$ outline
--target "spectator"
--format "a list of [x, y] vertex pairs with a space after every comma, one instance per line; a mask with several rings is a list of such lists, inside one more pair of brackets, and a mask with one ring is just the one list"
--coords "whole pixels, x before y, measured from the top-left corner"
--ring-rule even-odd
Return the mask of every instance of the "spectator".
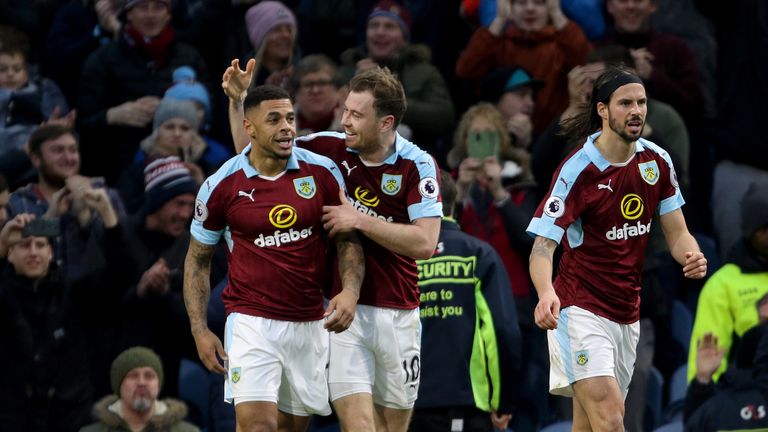
[[407, 100], [407, 109], [402, 122], [414, 132], [410, 139], [428, 152], [434, 152], [437, 142], [442, 136], [450, 131], [454, 120], [454, 106], [444, 79], [437, 68], [431, 63], [431, 50], [425, 45], [409, 43], [411, 27], [411, 15], [407, 8], [391, 0], [381, 0], [376, 3], [369, 13], [367, 21], [365, 45], [348, 49], [342, 53], [342, 73], [346, 79], [377, 66], [388, 67], [402, 83]]
[[201, 56], [192, 48], [176, 41], [174, 29], [170, 26], [171, 14], [171, 0], [128, 0], [122, 14], [127, 20], [121, 31], [121, 37], [100, 48], [89, 56], [82, 69], [79, 105], [81, 114], [80, 121], [84, 147], [84, 171], [90, 174], [103, 175], [109, 184], [114, 184], [123, 169], [131, 163], [141, 140], [151, 132], [150, 127], [156, 109], [164, 92], [172, 83], [172, 72], [183, 64], [192, 67], [205, 82], [205, 69]]
[[93, 413], [97, 422], [81, 429], [81, 432], [118, 432], [123, 430], [170, 432], [192, 432], [200, 430], [193, 425], [184, 421], [188, 409], [183, 402], [172, 399], [157, 399], [164, 382], [164, 372], [161, 359], [157, 354], [148, 348], [137, 346], [124, 351], [113, 360], [110, 376], [113, 390], [115, 394], [104, 397], [94, 406]]
[[0, 229], [4, 226], [8, 219], [8, 211], [9, 197], [10, 193], [9, 190], [9, 186], [4, 176], [0, 173]]
[[[144, 171], [145, 189], [144, 209], [125, 220], [126, 244], [122, 247], [135, 263], [121, 307], [122, 330], [118, 342], [123, 348], [138, 344], [153, 348], [161, 356], [166, 374], [165, 393], [173, 396], [177, 390], [179, 363], [183, 355], [194, 358], [196, 351], [188, 330], [189, 324], [182, 296], [183, 264], [190, 237], [188, 227], [192, 218], [196, 192], [198, 187], [190, 172], [177, 156], [169, 156], [149, 161]], [[225, 276], [225, 266], [218, 255], [212, 266], [212, 280], [216, 283]]]
[[[595, 40], [603, 36], [606, 27], [603, 1], [599, 0], [568, 0], [561, 3], [564, 14], [578, 24], [585, 34], [591, 40]], [[490, 25], [496, 15], [497, 0], [477, 0], [479, 18], [481, 25], [486, 26]], [[465, 5], [472, 2], [464, 1]]]
[[118, 188], [125, 201], [128, 212], [133, 214], [144, 206], [144, 171], [149, 159], [159, 158], [171, 156], [179, 157], [191, 172], [197, 184], [202, 184], [205, 175], [216, 168], [206, 163], [205, 156], [208, 148], [206, 143], [197, 132], [199, 118], [192, 102], [172, 99], [163, 99], [155, 113], [153, 124], [153, 132], [141, 142], [141, 146], [134, 159], [134, 163], [124, 171], [118, 183]]
[[[531, 385], [539, 378], [546, 383], [546, 373], [542, 370], [537, 372], [535, 364], [546, 363], [544, 332], [533, 326], [533, 306], [528, 268], [525, 261], [534, 241], [523, 233], [528, 220], [532, 217], [538, 201], [530, 175], [528, 150], [512, 145], [505, 123], [500, 112], [489, 103], [481, 103], [471, 108], [463, 115], [455, 133], [454, 146], [448, 154], [448, 163], [451, 168], [458, 169], [456, 209], [456, 214], [463, 231], [492, 245], [504, 265], [515, 300], [524, 347], [522, 376], [532, 377], [521, 384], [520, 409], [512, 420], [516, 427], [521, 427], [527, 422], [538, 424], [544, 416], [544, 408], [537, 403], [547, 398], [546, 387]], [[482, 147], [487, 147], [489, 142], [495, 142], [492, 153], [483, 153]]]
[[[732, 356], [732, 348], [735, 344], [735, 337], [742, 337], [747, 330], [759, 323], [758, 309], [753, 306], [768, 292], [768, 189], [753, 184], [741, 200], [742, 226], [743, 238], [733, 246], [724, 261], [724, 265], [709, 278], [700, 294], [691, 339], [688, 363], [688, 380], [692, 380], [697, 375], [696, 349], [698, 341], [707, 333], [711, 333], [716, 337], [719, 347]], [[727, 368], [728, 361], [727, 356], [714, 373], [713, 377], [716, 381]]]
[[[436, 254], [432, 258], [418, 262], [419, 283], [421, 287], [421, 311], [422, 335], [421, 370], [429, 371], [421, 380], [418, 397], [410, 427], [414, 431], [451, 431], [453, 422], [463, 421], [464, 431], [493, 432], [494, 428], [505, 430], [514, 413], [521, 353], [520, 338], [515, 303], [503, 263], [491, 245], [462, 232], [453, 218], [456, 190], [453, 180], [444, 170], [441, 175], [443, 216]], [[447, 276], [439, 268], [452, 269]], [[483, 374], [472, 373], [477, 369], [485, 370]]]
[[198, 132], [207, 145], [206, 149], [202, 157], [210, 169], [214, 170], [232, 156], [232, 152], [221, 143], [215, 140], [208, 134], [210, 130], [212, 118], [212, 110], [211, 103], [208, 91], [201, 83], [196, 80], [196, 75], [193, 69], [187, 66], [183, 66], [174, 70], [173, 77], [174, 85], [169, 88], [165, 93], [164, 99], [171, 99], [191, 101], [195, 107], [198, 119]]
[[298, 29], [296, 19], [292, 11], [279, 1], [266, 0], [262, 1], [248, 9], [245, 16], [246, 27], [253, 51], [252, 57], [256, 59], [257, 65], [253, 82], [253, 86], [261, 85], [266, 83], [275, 85], [285, 88], [291, 73], [291, 67], [298, 47], [296, 43]]
[[57, 82], [71, 106], [78, 103], [78, 88], [82, 66], [89, 55], [101, 46], [106, 45], [120, 36], [123, 24], [119, 18], [122, 2], [118, 0], [83, 0], [67, 2], [59, 8], [55, 15], [48, 31], [44, 57], [41, 65], [45, 73]]
[[[766, 92], [764, 88], [756, 89], [753, 83], [768, 75], [768, 60], [765, 56], [752, 54], [768, 51], [768, 28], [764, 24], [768, 19], [768, 10], [764, 1], [748, 0], [736, 3], [697, 2], [701, 10], [709, 9], [708, 15], [717, 23], [717, 32], [720, 36], [718, 72], [720, 86], [718, 90], [718, 123], [714, 133], [717, 156], [720, 160], [714, 171], [713, 186], [705, 192], [711, 192], [711, 202], [713, 228], [718, 237], [721, 254], [725, 255], [733, 244], [741, 237], [740, 227], [739, 200], [751, 183], [757, 183], [764, 188], [768, 187], [768, 159], [759, 155], [768, 154], [768, 141], [762, 137], [764, 119], [768, 118], [768, 107], [760, 102], [765, 99]], [[741, 110], [745, 105], [753, 108], [748, 110]], [[755, 42], [747, 45], [745, 41]]]
[[536, 92], [545, 85], [543, 81], [533, 79], [528, 72], [521, 68], [511, 68], [503, 67], [492, 71], [483, 83], [481, 93], [481, 100], [489, 102], [495, 105], [502, 115], [512, 142], [513, 146], [525, 149], [529, 148], [532, 142], [532, 118], [535, 108], [535, 101]]
[[768, 404], [768, 333], [764, 324], [748, 332], [745, 336], [750, 336], [750, 343], [756, 346], [754, 354], [746, 369], [728, 372], [732, 378], [727, 385], [725, 376], [715, 387], [713, 376], [728, 350], [718, 344], [718, 338], [711, 333], [707, 333], [697, 342], [696, 355], [697, 370], [696, 377], [689, 387], [686, 397], [686, 413], [685, 430], [692, 432], [712, 432], [726, 430], [764, 430], [768, 425], [768, 418], [765, 411]]
[[534, 133], [540, 133], [554, 117], [566, 107], [568, 102], [567, 73], [571, 68], [584, 62], [584, 57], [592, 48], [581, 29], [565, 17], [557, 0], [497, 0], [497, 15], [489, 26], [479, 28], [472, 37], [456, 63], [456, 74], [459, 78], [477, 80], [484, 78], [490, 71], [499, 66], [521, 66], [534, 77], [548, 83], [537, 95], [536, 102], [538, 109], [533, 115]]
[[[113, 294], [111, 279], [123, 277], [124, 273], [119, 270], [123, 263], [118, 259], [110, 260], [103, 272], [69, 282], [63, 279], [53, 260], [52, 240], [45, 236], [57, 233], [26, 226], [36, 217], [29, 214], [20, 214], [9, 221], [0, 232], [0, 257], [3, 274], [0, 278], [0, 344], [3, 348], [3, 354], [0, 358], [0, 386], [3, 390], [0, 400], [0, 430], [5, 432], [48, 431], [74, 432], [88, 421], [89, 404], [93, 401], [89, 365], [90, 340], [87, 336], [87, 319], [94, 310], [91, 301], [105, 308]], [[89, 190], [85, 193], [87, 206], [100, 213], [105, 225], [106, 251], [107, 259], [115, 258], [114, 254], [122, 245], [118, 220], [103, 189]], [[25, 228], [30, 228], [27, 236], [21, 236]]]
[[[85, 251], [92, 247], [99, 247], [99, 239], [92, 234], [104, 223], [98, 212], [93, 212], [86, 204], [86, 192], [91, 190], [105, 188], [102, 178], [88, 178], [80, 175], [80, 152], [78, 138], [72, 130], [64, 126], [55, 124], [42, 126], [29, 138], [29, 152], [31, 161], [37, 172], [37, 181], [14, 191], [9, 198], [9, 218], [22, 213], [30, 213], [40, 217], [60, 218], [61, 236], [53, 243], [54, 259], [66, 279], [79, 278], [105, 263], [100, 260], [86, 260]], [[120, 218], [126, 213], [116, 190], [105, 189], [110, 204]]]
[[643, 80], [649, 94], [662, 101], [670, 104], [679, 112], [690, 126], [701, 118], [703, 111], [703, 99], [699, 71], [695, 60], [690, 50], [684, 41], [673, 35], [655, 31], [650, 25], [650, 17], [656, 10], [655, 0], [628, 1], [624, 0], [606, 0], [606, 7], [614, 22], [614, 28], [600, 41], [600, 45], [618, 44], [630, 49], [638, 76]]
[[346, 97], [346, 89], [342, 89], [343, 79], [338, 71], [337, 66], [331, 59], [322, 54], [314, 54], [304, 58], [298, 63], [290, 81], [290, 91], [295, 102], [297, 136], [306, 135], [313, 132], [330, 131], [343, 131], [341, 124], [341, 115], [343, 111], [343, 102]]
[[54, 82], [47, 79], [35, 77], [31, 72], [28, 64], [29, 40], [25, 34], [13, 28], [0, 26], [0, 157], [8, 151], [21, 149], [27, 142], [33, 131], [45, 120], [58, 120], [70, 126], [74, 121], [74, 110], [65, 116], [62, 116], [70, 110], [60, 89]]

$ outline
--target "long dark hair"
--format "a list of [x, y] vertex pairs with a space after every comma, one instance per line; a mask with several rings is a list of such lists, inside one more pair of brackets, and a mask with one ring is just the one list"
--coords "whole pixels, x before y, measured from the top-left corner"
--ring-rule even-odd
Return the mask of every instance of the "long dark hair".
[[566, 137], [570, 140], [581, 141], [591, 134], [601, 129], [602, 125], [602, 119], [597, 112], [597, 103], [602, 102], [609, 105], [613, 92], [618, 88], [610, 89], [617, 84], [623, 85], [629, 82], [641, 82], [631, 69], [620, 65], [612, 65], [595, 80], [593, 87], [591, 96], [589, 101], [583, 104], [579, 113], [561, 122], [561, 130], [559, 135]]

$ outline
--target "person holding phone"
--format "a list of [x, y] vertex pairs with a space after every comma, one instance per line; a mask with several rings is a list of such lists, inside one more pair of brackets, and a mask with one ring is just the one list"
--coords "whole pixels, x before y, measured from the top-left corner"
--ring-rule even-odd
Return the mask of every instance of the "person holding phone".
[[[546, 362], [544, 334], [533, 326], [533, 304], [526, 259], [533, 241], [525, 235], [525, 228], [536, 207], [538, 200], [529, 167], [529, 155], [527, 150], [513, 145], [504, 119], [500, 111], [490, 103], [481, 103], [472, 107], [462, 116], [454, 137], [454, 145], [448, 155], [448, 165], [455, 171], [457, 192], [455, 216], [462, 230], [491, 244], [504, 264], [515, 299], [524, 347], [523, 369], [522, 374], [537, 375], [539, 380], [545, 380], [544, 371], [538, 371], [530, 365]], [[519, 407], [513, 419], [513, 424], [522, 429], [528, 424], [540, 424], [545, 414], [538, 400], [546, 400], [547, 395], [540, 387], [533, 386], [520, 391]], [[525, 380], [526, 385], [536, 380]]]
[[122, 201], [115, 190], [103, 187], [103, 179], [80, 176], [80, 157], [79, 138], [73, 130], [57, 123], [40, 126], [29, 139], [29, 157], [37, 172], [37, 182], [28, 184], [10, 194], [8, 205], [8, 219], [22, 213], [31, 213], [38, 217], [59, 218], [61, 236], [61, 240], [54, 244], [54, 258], [61, 267], [66, 279], [78, 278], [94, 270], [105, 263], [85, 260], [85, 252], [89, 246], [101, 247], [102, 240], [99, 234], [104, 228], [104, 219], [100, 212], [87, 197], [90, 192], [96, 190], [103, 190], [108, 198], [109, 207], [121, 218], [125, 215]]

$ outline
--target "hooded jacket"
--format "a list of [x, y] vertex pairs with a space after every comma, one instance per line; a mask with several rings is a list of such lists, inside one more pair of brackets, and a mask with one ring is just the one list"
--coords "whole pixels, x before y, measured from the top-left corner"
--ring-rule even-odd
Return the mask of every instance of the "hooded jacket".
[[[197, 427], [183, 420], [187, 413], [187, 407], [183, 402], [173, 399], [165, 399], [156, 402], [155, 412], [142, 432], [193, 432], [200, 431]], [[131, 432], [130, 428], [119, 414], [119, 398], [113, 394], [103, 398], [93, 406], [93, 415], [97, 422], [83, 428], [79, 432]]]
[[[423, 148], [429, 147], [432, 143], [422, 141], [450, 132], [454, 122], [454, 108], [451, 97], [444, 79], [439, 71], [431, 62], [431, 51], [426, 45], [418, 44], [407, 44], [400, 52], [398, 56], [387, 62], [381, 62], [380, 66], [387, 67], [398, 77], [402, 84], [407, 98], [407, 110], [402, 122], [414, 130], [414, 137], [413, 141]], [[364, 46], [345, 50], [341, 56], [342, 65], [340, 71], [347, 81], [355, 74], [356, 62], [369, 56]]]
[[[725, 264], [708, 279], [700, 294], [690, 344], [688, 364], [688, 380], [691, 381], [696, 375], [696, 343], [705, 333], [710, 332], [717, 336], [719, 345], [729, 351], [734, 344], [735, 337], [742, 337], [746, 331], [758, 324], [759, 320], [756, 302], [768, 293], [768, 260], [762, 258], [748, 244], [745, 240], [741, 240], [730, 251]], [[714, 376], [715, 381], [725, 370], [728, 363], [727, 355]]]

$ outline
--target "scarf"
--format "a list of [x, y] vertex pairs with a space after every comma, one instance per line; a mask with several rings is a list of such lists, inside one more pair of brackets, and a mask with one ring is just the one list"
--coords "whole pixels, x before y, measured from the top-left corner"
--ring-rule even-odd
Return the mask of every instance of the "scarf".
[[168, 58], [169, 48], [175, 37], [175, 33], [171, 26], [166, 26], [156, 37], [145, 37], [128, 23], [125, 28], [124, 37], [129, 46], [134, 47], [149, 56], [152, 60], [149, 65], [152, 69], [158, 69], [164, 66]]

